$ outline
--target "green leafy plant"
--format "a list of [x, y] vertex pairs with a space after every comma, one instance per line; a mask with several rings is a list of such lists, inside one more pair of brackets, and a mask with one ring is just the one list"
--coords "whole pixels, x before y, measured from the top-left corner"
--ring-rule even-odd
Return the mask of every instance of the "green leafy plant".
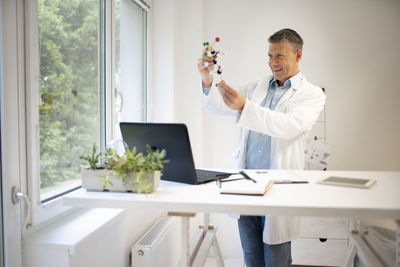
[[[142, 153], [137, 153], [136, 146], [131, 150], [128, 149], [123, 155], [119, 155], [115, 150], [107, 149], [104, 155], [104, 162], [101, 167], [112, 171], [107, 174], [101, 176], [103, 185], [103, 189], [106, 189], [107, 185], [111, 185], [110, 176], [114, 175], [119, 178], [125, 183], [129, 177], [134, 177], [130, 184], [138, 187], [138, 193], [148, 193], [152, 191], [152, 187], [147, 178], [147, 174], [157, 170], [161, 172], [161, 175], [165, 163], [169, 163], [169, 160], [164, 159], [166, 155], [166, 150], [164, 149], [160, 151], [156, 148], [155, 152], [148, 144], [146, 147], [147, 152], [146, 156]], [[95, 168], [92, 169], [98, 169], [98, 161], [101, 156], [92, 151], [91, 157], [80, 157], [83, 159], [87, 160], [91, 166], [89, 159], [94, 161], [93, 158], [97, 158], [96, 164], [94, 164]], [[97, 156], [93, 156], [94, 153]]]
[[91, 153], [85, 154], [87, 155], [80, 156], [80, 159], [86, 160], [88, 163], [91, 169], [97, 169], [102, 168], [99, 163], [99, 161], [101, 154], [100, 152], [97, 152], [97, 147], [95, 143], [92, 148], [92, 149]]

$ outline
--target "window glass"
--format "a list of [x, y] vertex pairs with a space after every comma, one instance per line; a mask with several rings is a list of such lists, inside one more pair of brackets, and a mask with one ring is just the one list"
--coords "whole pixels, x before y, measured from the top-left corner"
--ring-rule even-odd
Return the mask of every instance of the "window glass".
[[79, 156], [90, 151], [94, 143], [99, 144], [100, 133], [99, 120], [99, 51], [98, 47], [99, 17], [99, 5], [98, 0], [82, 0], [76, 1], [54, 0], [38, 0], [39, 53], [40, 57], [40, 90], [41, 102], [39, 107], [40, 141], [40, 184], [41, 200], [48, 198], [71, 187], [80, 186], [80, 169], [85, 166], [80, 159]]
[[114, 105], [114, 130], [116, 138], [121, 138], [119, 127], [119, 122], [123, 121], [128, 122], [146, 121], [146, 86], [147, 62], [146, 57], [147, 53], [147, 11], [138, 5], [132, 0], [116, 0], [115, 5], [115, 16], [114, 26], [115, 30], [114, 45], [114, 52], [115, 56], [114, 63], [115, 74], [114, 81], [115, 88], [114, 89], [115, 96]]

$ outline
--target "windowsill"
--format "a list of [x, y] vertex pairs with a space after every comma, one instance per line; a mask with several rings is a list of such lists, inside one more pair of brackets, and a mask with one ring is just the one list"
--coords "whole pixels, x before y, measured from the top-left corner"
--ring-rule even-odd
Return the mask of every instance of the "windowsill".
[[34, 233], [24, 240], [24, 246], [37, 246], [53, 248], [59, 248], [68, 250], [70, 255], [74, 255], [76, 246], [83, 241], [88, 238], [101, 233], [123, 216], [125, 212], [121, 209], [99, 208], [92, 209], [81, 209], [73, 213], [68, 215], [40, 230]]
[[49, 227], [53, 224], [63, 220], [65, 216], [70, 216], [77, 213], [79, 209], [72, 207], [63, 205], [63, 196], [61, 196], [41, 204], [32, 205], [31, 216], [31, 224], [29, 228], [23, 230], [23, 238], [26, 239], [45, 228]]
[[[63, 199], [62, 201], [63, 196], [59, 196], [61, 197], [58, 197], [49, 201], [44, 202], [46, 203], [41, 203], [40, 206], [45, 209], [48, 209], [56, 207], [62, 207], [63, 204], [62, 203]], [[68, 193], [68, 194], [64, 194], [66, 195], [70, 194], [71, 192]], [[77, 190], [79, 190], [78, 188]]]

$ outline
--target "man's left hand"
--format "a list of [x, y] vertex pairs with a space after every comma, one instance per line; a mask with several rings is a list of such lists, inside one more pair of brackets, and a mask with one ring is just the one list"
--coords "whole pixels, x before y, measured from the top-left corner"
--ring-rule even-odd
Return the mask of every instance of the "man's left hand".
[[228, 107], [234, 110], [242, 111], [246, 101], [246, 98], [239, 92], [227, 84], [222, 79], [222, 81], [218, 83], [218, 88], [221, 95], [224, 101]]

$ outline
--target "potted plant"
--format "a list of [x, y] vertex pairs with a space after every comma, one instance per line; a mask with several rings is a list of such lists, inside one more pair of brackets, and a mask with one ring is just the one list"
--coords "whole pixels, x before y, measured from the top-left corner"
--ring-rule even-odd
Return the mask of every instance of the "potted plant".
[[[82, 187], [88, 190], [105, 191], [133, 192], [142, 193], [150, 193], [155, 191], [159, 184], [164, 164], [169, 161], [165, 159], [166, 153], [165, 149], [161, 151], [157, 150], [153, 151], [149, 145], [147, 145], [147, 156], [142, 153], [137, 153], [136, 146], [131, 150], [127, 149], [121, 156], [115, 150], [107, 149], [104, 155], [97, 152], [96, 145], [94, 145], [90, 154], [79, 157], [86, 161], [91, 167], [82, 171]], [[104, 158], [104, 162], [100, 163], [100, 158]]]

